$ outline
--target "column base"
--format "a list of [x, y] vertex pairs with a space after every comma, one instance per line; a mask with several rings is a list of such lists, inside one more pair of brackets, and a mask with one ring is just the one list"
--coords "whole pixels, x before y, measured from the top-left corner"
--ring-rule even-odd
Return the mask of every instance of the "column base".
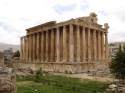
[[97, 62], [92, 61], [88, 62], [89, 61], [83, 62], [73, 62], [75, 61], [69, 62], [70, 61], [64, 62], [41, 62], [43, 63], [39, 62], [37, 63], [33, 61], [33, 62], [28, 63], [24, 62], [22, 62], [22, 61], [15, 64], [17, 65], [16, 68], [22, 68], [20, 67], [24, 68], [28, 68], [26, 67], [33, 69], [33, 70], [37, 70], [41, 68], [43, 69], [43, 71], [51, 72], [62, 73], [79, 73], [95, 71], [97, 70], [98, 72], [98, 69], [104, 69], [104, 70], [108, 68], [108, 64], [110, 63], [106, 62], [99, 62], [95, 61]]

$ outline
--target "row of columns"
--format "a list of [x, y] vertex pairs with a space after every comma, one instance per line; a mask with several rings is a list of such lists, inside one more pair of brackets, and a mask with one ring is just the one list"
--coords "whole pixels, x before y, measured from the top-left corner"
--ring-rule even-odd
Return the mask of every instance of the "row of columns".
[[80, 26], [76, 25], [65, 25], [67, 26], [63, 26], [52, 29], [46, 31], [42, 31], [38, 33], [28, 35], [21, 38], [21, 59], [27, 60], [25, 61], [27, 62], [31, 62], [29, 61], [38, 62], [76, 62], [91, 61], [104, 60], [108, 58], [108, 45], [107, 34], [105, 31], [101, 31]]

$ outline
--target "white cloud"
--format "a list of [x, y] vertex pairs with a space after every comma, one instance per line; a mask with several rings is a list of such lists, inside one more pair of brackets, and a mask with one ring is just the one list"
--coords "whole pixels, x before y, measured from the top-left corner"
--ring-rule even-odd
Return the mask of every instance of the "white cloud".
[[110, 42], [115, 41], [124, 41], [125, 39], [125, 33], [124, 35], [125, 27], [125, 1], [123, 0], [1, 0], [0, 3], [0, 12], [1, 10], [0, 19], [0, 42], [16, 44], [19, 44], [20, 40], [20, 36], [22, 36], [26, 34], [25, 31], [26, 28], [43, 23], [49, 21], [54, 20], [61, 21], [66, 20], [72, 18], [89, 15], [89, 13], [94, 11], [95, 12], [98, 14], [99, 23], [104, 24], [102, 23], [108, 22], [110, 27], [109, 32], [109, 40]]

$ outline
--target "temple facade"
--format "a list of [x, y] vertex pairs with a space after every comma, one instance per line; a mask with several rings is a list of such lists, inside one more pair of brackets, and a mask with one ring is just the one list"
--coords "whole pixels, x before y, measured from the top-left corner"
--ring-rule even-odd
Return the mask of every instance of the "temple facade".
[[35, 66], [36, 68], [42, 66], [43, 69], [48, 71], [63, 72], [83, 72], [92, 68], [96, 68], [97, 64], [102, 64], [108, 61], [108, 30], [109, 26], [106, 22], [103, 26], [97, 23], [97, 15], [94, 13], [90, 13], [90, 15], [89, 16], [81, 17], [75, 19], [71, 19], [63, 22], [57, 23], [55, 22], [57, 21], [51, 21], [25, 30], [27, 32], [26, 36], [21, 37], [21, 55], [20, 60], [21, 58], [21, 63], [30, 64], [34, 65], [33, 67]]

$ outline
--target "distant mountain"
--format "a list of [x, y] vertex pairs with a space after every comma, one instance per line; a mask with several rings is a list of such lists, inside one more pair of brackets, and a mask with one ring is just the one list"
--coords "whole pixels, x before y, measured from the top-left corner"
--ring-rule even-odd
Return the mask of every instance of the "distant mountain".
[[3, 43], [0, 43], [0, 51], [1, 51], [11, 48], [13, 49], [13, 51], [19, 50], [20, 48], [20, 46], [19, 45], [15, 45]]

